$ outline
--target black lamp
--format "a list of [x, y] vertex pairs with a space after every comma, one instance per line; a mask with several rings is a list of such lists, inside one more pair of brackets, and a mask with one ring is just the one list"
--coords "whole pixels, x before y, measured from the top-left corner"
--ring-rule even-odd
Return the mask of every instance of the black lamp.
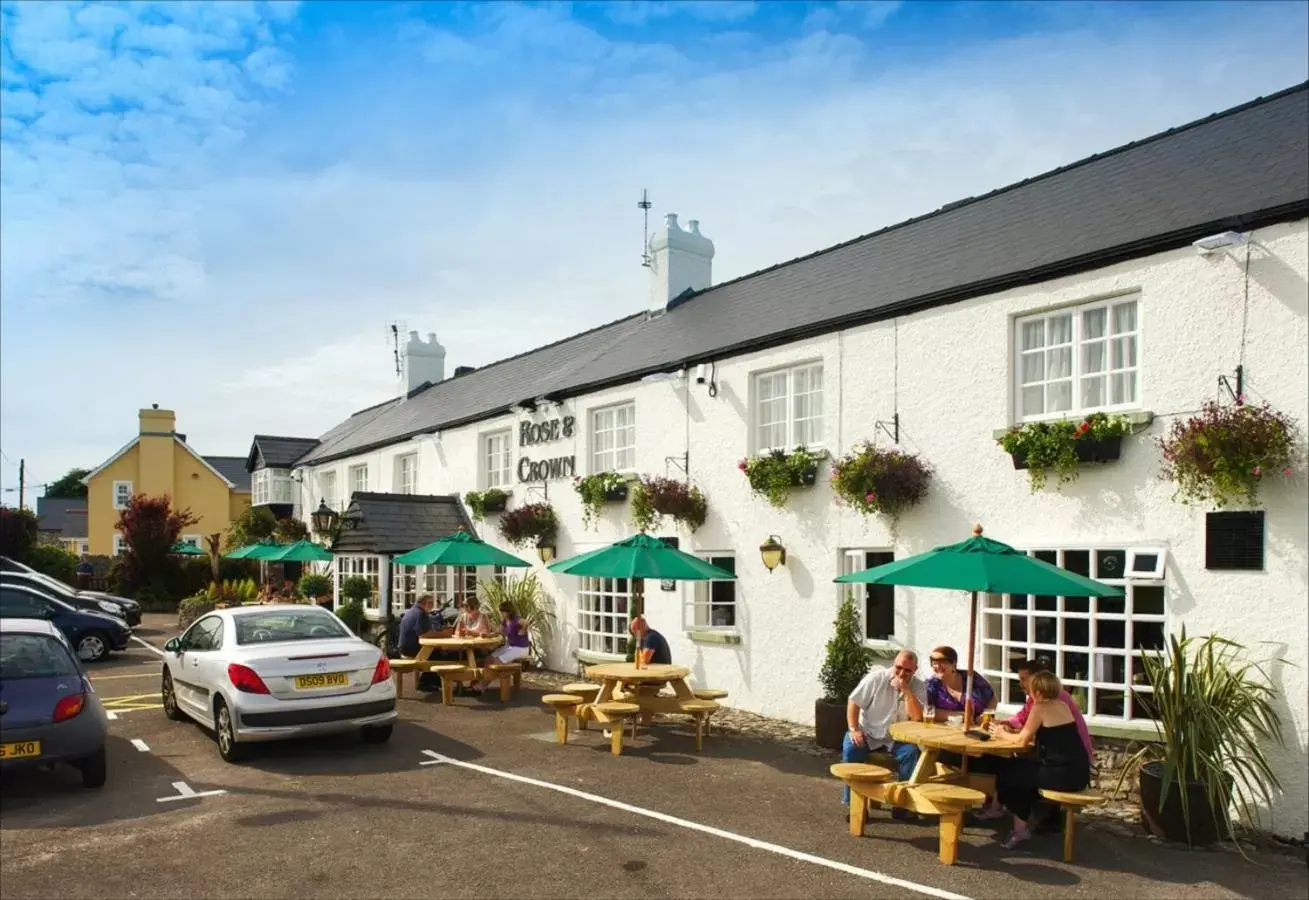
[[338, 513], [326, 506], [325, 501], [320, 498], [320, 505], [312, 516], [313, 525], [318, 532], [324, 534], [329, 534], [335, 529], [340, 517]]
[[786, 560], [786, 552], [778, 537], [774, 535], [770, 535], [767, 540], [760, 545], [760, 552], [763, 563], [770, 573], [779, 565], [784, 565]]

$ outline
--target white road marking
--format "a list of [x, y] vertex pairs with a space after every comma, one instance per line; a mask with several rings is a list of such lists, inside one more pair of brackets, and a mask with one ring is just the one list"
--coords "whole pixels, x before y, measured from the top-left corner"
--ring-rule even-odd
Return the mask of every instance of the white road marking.
[[130, 639], [135, 642], [148, 649], [160, 657], [165, 657], [165, 653], [148, 642], [134, 635]]
[[192, 799], [226, 794], [226, 790], [213, 790], [201, 792], [197, 792], [184, 782], [172, 782], [172, 785], [179, 793], [173, 796], [157, 798], [158, 803], [187, 799]]
[[108, 720], [112, 721], [117, 720], [118, 716], [117, 712], [111, 711], [107, 711], [106, 714]]
[[430, 750], [423, 750], [423, 754], [432, 757], [419, 765], [446, 764], [553, 791], [627, 812], [718, 837], [796, 860], [817, 865], [876, 882], [905, 889], [943, 900], [971, 900], [965, 896], [881, 873], [799, 851], [779, 845], [730, 832], [575, 789], [451, 758]]
[[139, 752], [149, 752], [149, 747], [142, 739], [131, 739], [132, 744]]

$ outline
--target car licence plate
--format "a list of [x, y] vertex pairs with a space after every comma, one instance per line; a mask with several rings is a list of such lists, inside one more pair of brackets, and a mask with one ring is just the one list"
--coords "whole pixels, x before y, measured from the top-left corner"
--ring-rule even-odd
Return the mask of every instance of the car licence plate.
[[297, 676], [294, 682], [295, 688], [299, 690], [349, 686], [349, 679], [347, 673], [328, 673], [312, 675]]
[[30, 758], [39, 757], [41, 752], [41, 745], [39, 741], [26, 741], [0, 744], [0, 760]]

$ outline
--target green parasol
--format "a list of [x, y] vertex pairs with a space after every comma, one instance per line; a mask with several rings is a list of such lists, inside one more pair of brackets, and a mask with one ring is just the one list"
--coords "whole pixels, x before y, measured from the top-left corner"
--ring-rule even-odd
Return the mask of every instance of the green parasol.
[[396, 557], [393, 563], [408, 566], [439, 565], [457, 567], [498, 566], [522, 568], [532, 564], [483, 541], [479, 538], [461, 530], [429, 544]]
[[1032, 557], [1008, 545], [983, 537], [981, 524], [974, 526], [973, 537], [960, 543], [938, 547], [928, 552], [836, 578], [839, 583], [883, 584], [970, 591], [971, 597], [965, 714], [965, 728], [972, 728], [972, 695], [978, 592], [1075, 597], [1115, 597], [1123, 595], [1123, 590], [1068, 571]]
[[603, 548], [553, 563], [547, 567], [550, 571], [584, 577], [674, 580], [735, 580], [735, 574], [670, 546], [658, 538], [640, 533], [634, 536]]
[[271, 540], [266, 540], [244, 546], [225, 554], [225, 558], [236, 559], [268, 560], [270, 554], [278, 552], [282, 546]]
[[170, 551], [171, 554], [185, 556], [202, 556], [207, 555], [205, 550], [195, 545], [188, 542], [179, 542], [174, 544]]
[[270, 562], [331, 562], [334, 558], [333, 554], [310, 540], [303, 539], [288, 545], [270, 547], [266, 554], [247, 557]]

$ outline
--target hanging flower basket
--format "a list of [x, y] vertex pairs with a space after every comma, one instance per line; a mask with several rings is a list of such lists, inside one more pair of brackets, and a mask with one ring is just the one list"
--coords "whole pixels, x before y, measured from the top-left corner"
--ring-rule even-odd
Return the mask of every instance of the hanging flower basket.
[[1161, 477], [1177, 485], [1175, 496], [1185, 503], [1211, 503], [1219, 508], [1231, 505], [1256, 505], [1261, 485], [1271, 479], [1293, 477], [1296, 459], [1295, 426], [1293, 420], [1267, 405], [1251, 406], [1238, 399], [1237, 405], [1223, 406], [1215, 402], [1207, 403], [1199, 415], [1186, 420], [1174, 420], [1167, 436], [1157, 439], [1164, 461]]
[[831, 484], [840, 501], [866, 515], [879, 513], [894, 517], [923, 500], [927, 493], [932, 474], [932, 468], [916, 454], [907, 453], [897, 448], [881, 449], [868, 442], [861, 442], [849, 453], [832, 464]]
[[492, 488], [482, 492], [474, 491], [467, 492], [464, 497], [465, 504], [469, 507], [473, 519], [479, 522], [483, 520], [487, 514], [503, 512], [506, 507], [509, 494], [501, 489]]
[[628, 480], [617, 472], [603, 472], [574, 479], [574, 489], [582, 500], [583, 522], [584, 527], [588, 527], [598, 518], [601, 508], [607, 503], [618, 503], [626, 500], [629, 492]]
[[1015, 469], [1028, 471], [1030, 488], [1034, 492], [1043, 488], [1049, 476], [1054, 475], [1059, 485], [1071, 482], [1078, 477], [1080, 464], [1116, 460], [1120, 457], [1122, 437], [1131, 433], [1131, 423], [1126, 417], [1094, 413], [1081, 420], [1066, 420], [1031, 422], [1012, 428], [996, 441], [1002, 449], [1011, 455]]
[[558, 531], [558, 521], [553, 507], [545, 502], [525, 505], [504, 513], [499, 517], [498, 530], [500, 536], [515, 547], [520, 547], [526, 545], [539, 546], [543, 544], [553, 545]]
[[776, 508], [784, 507], [793, 488], [811, 486], [816, 482], [818, 467], [825, 454], [799, 447], [790, 453], [775, 450], [756, 456], [743, 459], [738, 463], [738, 469], [744, 473], [754, 494], [762, 497]]
[[685, 482], [658, 476], [644, 476], [631, 489], [633, 523], [639, 531], [648, 532], [656, 528], [665, 516], [671, 517], [694, 532], [703, 524], [707, 516], [707, 500], [698, 488]]

